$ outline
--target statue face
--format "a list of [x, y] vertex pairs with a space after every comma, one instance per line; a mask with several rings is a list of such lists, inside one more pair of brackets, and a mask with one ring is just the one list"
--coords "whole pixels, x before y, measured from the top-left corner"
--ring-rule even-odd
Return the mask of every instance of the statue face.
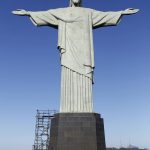
[[79, 4], [81, 0], [73, 0], [71, 1], [75, 4]]
[[70, 0], [70, 7], [81, 7], [81, 4], [82, 0]]

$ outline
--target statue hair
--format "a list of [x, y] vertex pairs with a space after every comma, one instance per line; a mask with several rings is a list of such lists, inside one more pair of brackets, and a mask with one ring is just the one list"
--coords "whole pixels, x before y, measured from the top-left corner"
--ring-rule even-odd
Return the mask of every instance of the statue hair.
[[[82, 6], [82, 0], [80, 0], [80, 1], [77, 6], [80, 7]], [[70, 5], [68, 6], [72, 7], [72, 2], [73, 4], [72, 0], [70, 0]]]

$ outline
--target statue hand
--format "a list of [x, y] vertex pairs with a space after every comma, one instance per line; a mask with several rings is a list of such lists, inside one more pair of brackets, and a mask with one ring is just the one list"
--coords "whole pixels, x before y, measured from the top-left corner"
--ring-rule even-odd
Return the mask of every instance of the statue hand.
[[139, 10], [140, 9], [129, 8], [125, 10], [121, 13], [124, 15], [128, 15], [137, 13]]
[[12, 12], [14, 15], [18, 15], [23, 16], [30, 15], [28, 11], [21, 9], [17, 9], [16, 11], [12, 11]]

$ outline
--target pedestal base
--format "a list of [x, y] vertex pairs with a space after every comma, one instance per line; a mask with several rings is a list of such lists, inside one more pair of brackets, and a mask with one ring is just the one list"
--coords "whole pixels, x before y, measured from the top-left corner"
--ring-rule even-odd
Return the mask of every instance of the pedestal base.
[[49, 149], [47, 150], [106, 150], [105, 142], [104, 129], [103, 119], [101, 118], [99, 114], [93, 113], [60, 113], [55, 115], [51, 122], [51, 127], [50, 138]]

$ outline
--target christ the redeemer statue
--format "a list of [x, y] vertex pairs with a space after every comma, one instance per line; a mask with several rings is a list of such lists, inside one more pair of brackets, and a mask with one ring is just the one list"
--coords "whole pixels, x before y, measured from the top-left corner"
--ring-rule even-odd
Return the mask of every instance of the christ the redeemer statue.
[[112, 26], [117, 25], [123, 15], [128, 15], [133, 14], [138, 12], [138, 9], [127, 9], [123, 11], [111, 12], [107, 12], [97, 11], [92, 9], [86, 8], [81, 7], [81, 0], [70, 0], [70, 7], [64, 8], [52, 9], [47, 11], [31, 12], [33, 11], [19, 10], [13, 11], [13, 14], [23, 16], [29, 16], [33, 23], [37, 26], [48, 26], [58, 28], [58, 47], [60, 51], [61, 57], [61, 66], [62, 70], [61, 75], [61, 95], [60, 112], [64, 113], [67, 112], [79, 113], [84, 112], [93, 112], [92, 87], [93, 82], [94, 60], [93, 37], [92, 30], [96, 28], [108, 26]]

